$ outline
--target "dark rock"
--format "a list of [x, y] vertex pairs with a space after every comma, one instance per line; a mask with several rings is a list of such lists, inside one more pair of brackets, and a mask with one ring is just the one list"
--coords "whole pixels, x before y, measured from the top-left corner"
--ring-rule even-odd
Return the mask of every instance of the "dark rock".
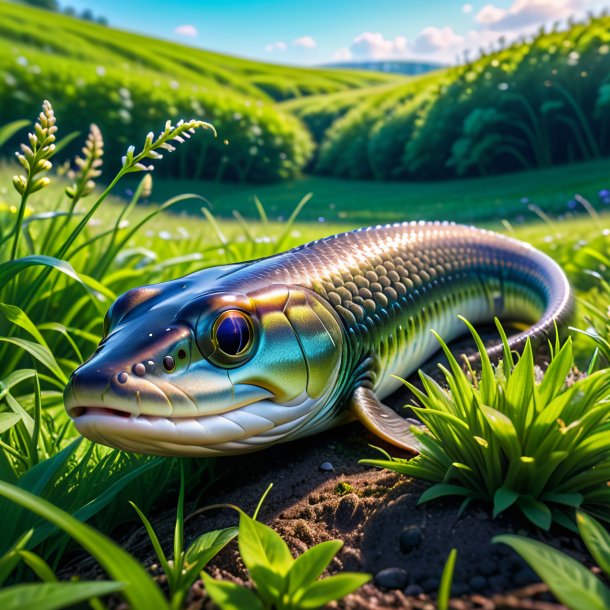
[[469, 583], [470, 589], [474, 592], [482, 592], [487, 588], [488, 584], [487, 580], [484, 576], [480, 575], [476, 575], [469, 579]]
[[327, 461], [319, 465], [319, 470], [322, 472], [330, 472], [334, 471], [334, 467], [332, 463]]
[[509, 581], [505, 576], [501, 575], [494, 575], [489, 578], [489, 585], [494, 592], [506, 592], [510, 587]]
[[389, 589], [402, 589], [407, 585], [408, 579], [408, 575], [407, 571], [401, 568], [394, 567], [390, 567], [382, 570], [375, 574], [374, 581], [375, 585], [380, 588]]
[[487, 560], [479, 562], [477, 565], [477, 572], [485, 576], [490, 576], [499, 572], [499, 567], [497, 562], [490, 558], [487, 559]]
[[536, 573], [528, 566], [523, 566], [515, 575], [512, 580], [514, 585], [518, 587], [523, 587], [538, 581], [540, 580]]
[[399, 536], [399, 543], [400, 549], [403, 554], [408, 554], [422, 542], [422, 534], [420, 528], [417, 526], [409, 526], [403, 530]]
[[469, 586], [462, 582], [458, 581], [452, 583], [451, 588], [451, 595], [455, 597], [459, 597], [469, 592]]
[[422, 587], [426, 593], [434, 593], [437, 591], [441, 581], [437, 578], [429, 578], [422, 582]]
[[404, 594], [407, 596], [418, 596], [424, 593], [423, 589], [420, 585], [416, 584], [411, 584], [404, 589]]

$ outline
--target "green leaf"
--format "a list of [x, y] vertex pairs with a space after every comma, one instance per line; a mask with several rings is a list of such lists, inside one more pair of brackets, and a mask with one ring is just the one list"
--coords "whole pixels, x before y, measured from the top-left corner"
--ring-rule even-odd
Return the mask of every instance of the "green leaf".
[[238, 527], [230, 527], [223, 529], [204, 533], [193, 541], [189, 546], [185, 554], [184, 560], [188, 571], [198, 574], [212, 558], [216, 556], [222, 549], [238, 535]]
[[89, 582], [74, 582], [36, 583], [16, 585], [0, 591], [0, 607], [4, 610], [53, 610], [67, 607], [87, 600], [93, 597], [99, 597], [122, 590], [126, 585], [120, 582], [104, 581], [93, 581]]
[[293, 593], [317, 579], [322, 574], [333, 558], [343, 546], [343, 542], [338, 540], [324, 542], [314, 546], [298, 557], [294, 562], [287, 575], [289, 583], [288, 588], [289, 593]]
[[570, 337], [552, 360], [544, 374], [544, 376], [538, 388], [539, 396], [541, 405], [547, 405], [560, 393], [573, 364], [572, 342]]
[[550, 492], [552, 493], [547, 493], [541, 496], [541, 500], [545, 502], [553, 502], [559, 504], [561, 504], [575, 508], [577, 508], [581, 506], [584, 500], [583, 494], [577, 493], [558, 493]]
[[27, 550], [20, 550], [18, 553], [21, 558], [32, 570], [38, 577], [41, 580], [45, 582], [57, 582], [58, 580], [49, 565], [39, 556]]
[[137, 561], [109, 538], [43, 499], [0, 480], [0, 495], [20, 505], [54, 524], [68, 534], [95, 558], [111, 577], [125, 580], [127, 584], [123, 591], [123, 595], [133, 610], [147, 610], [154, 608], [161, 610], [168, 610], [169, 607], [159, 588], [146, 571]]
[[48, 347], [46, 341], [40, 333], [38, 329], [23, 310], [16, 306], [3, 303], [0, 303], [0, 312], [4, 314], [9, 322], [25, 330], [37, 340], [35, 341], [43, 346]]
[[222, 610], [264, 610], [263, 603], [254, 592], [244, 587], [232, 582], [216, 580], [205, 573], [201, 574], [205, 588], [215, 604], [219, 606]]
[[438, 610], [449, 610], [449, 603], [451, 595], [451, 589], [455, 564], [457, 556], [457, 549], [453, 548], [450, 553], [443, 569], [437, 599]]
[[601, 569], [608, 575], [610, 575], [610, 535], [602, 525], [597, 520], [581, 511], [577, 511], [576, 519], [580, 534], [587, 548]]
[[0, 146], [2, 146], [14, 135], [20, 130], [25, 127], [29, 126], [31, 123], [29, 120], [21, 119], [9, 123], [0, 127]]
[[240, 553], [246, 567], [251, 571], [253, 567], [260, 565], [268, 567], [280, 574], [285, 575], [292, 565], [294, 560], [284, 540], [271, 528], [249, 517], [246, 513], [241, 513], [240, 518], [238, 540]]
[[351, 593], [369, 581], [371, 577], [369, 574], [343, 572], [343, 573], [321, 580], [315, 582], [303, 589], [299, 595], [293, 598], [297, 608], [304, 610], [310, 610], [321, 607], [333, 600], [339, 600]]
[[44, 255], [30, 255], [14, 260], [5, 262], [0, 264], [0, 288], [22, 271], [32, 266], [44, 266], [51, 270], [55, 270], [65, 275], [79, 284], [84, 288], [99, 311], [103, 312], [108, 307], [99, 301], [99, 295], [103, 295], [109, 301], [115, 301], [116, 295], [99, 282], [83, 274], [78, 274], [69, 263], [59, 259]]
[[[168, 562], [159, 540], [149, 520], [134, 502], [129, 501], [129, 503], [137, 513], [144, 525], [154, 550], [165, 574], [168, 579], [171, 577], [172, 570]], [[177, 557], [176, 561], [180, 560]]]
[[515, 550], [530, 566], [546, 584], [557, 599], [563, 604], [573, 609], [606, 610], [610, 607], [610, 590], [585, 567], [575, 560], [563, 553], [543, 543], [520, 536], [512, 535], [503, 535], [494, 537], [493, 542], [506, 544]]
[[15, 337], [0, 337], [0, 341], [14, 345], [28, 353], [36, 360], [48, 369], [63, 383], [67, 383], [67, 377], [57, 362], [53, 354], [47, 346], [28, 340]]
[[510, 489], [503, 487], [499, 487], [494, 494], [493, 509], [493, 518], [495, 518], [515, 503], [519, 497], [518, 493]]
[[497, 437], [501, 444], [507, 456], [514, 458], [521, 455], [521, 447], [515, 426], [509, 417], [497, 410], [481, 404], [480, 408], [483, 413], [493, 432]]
[[528, 519], [538, 527], [546, 531], [549, 531], [552, 521], [552, 514], [547, 505], [528, 496], [520, 496], [517, 502], [520, 509]]
[[463, 496], [467, 496], [472, 494], [472, 491], [462, 486], [454, 485], [444, 483], [440, 483], [432, 486], [423, 493], [418, 501], [418, 504], [424, 503], [442, 497], [454, 495]]
[[33, 532], [32, 528], [22, 534], [10, 549], [0, 557], [0, 586], [3, 584], [10, 574], [20, 561], [19, 551], [25, 548], [31, 538]]
[[0, 413], [0, 434], [4, 433], [12, 427], [18, 422], [22, 419], [21, 414], [15, 413]]
[[269, 604], [275, 606], [283, 597], [286, 590], [287, 580], [284, 575], [280, 574], [272, 567], [260, 564], [252, 567], [249, 571], [250, 576], [254, 584], [257, 595]]

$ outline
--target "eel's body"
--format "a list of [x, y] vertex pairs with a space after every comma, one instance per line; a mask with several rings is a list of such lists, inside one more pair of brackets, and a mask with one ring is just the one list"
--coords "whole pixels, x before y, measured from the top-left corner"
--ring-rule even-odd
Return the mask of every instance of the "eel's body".
[[555, 261], [528, 245], [488, 231], [446, 223], [405, 223], [364, 229], [319, 240], [269, 258], [205, 270], [171, 282], [134, 289], [118, 299], [109, 312], [109, 332], [92, 358], [75, 372], [65, 393], [66, 407], [82, 434], [105, 444], [139, 452], [178, 455], [216, 455], [247, 452], [316, 432], [357, 417], [382, 437], [406, 449], [417, 450], [405, 421], [380, 402], [400, 384], [393, 376], [408, 376], [428, 359], [439, 346], [429, 330], [434, 329], [448, 342], [465, 331], [458, 314], [475, 324], [493, 321], [493, 317], [530, 323], [529, 329], [509, 339], [516, 350], [530, 337], [537, 339], [552, 335], [556, 326], [562, 326], [571, 312], [572, 298], [567, 279]]

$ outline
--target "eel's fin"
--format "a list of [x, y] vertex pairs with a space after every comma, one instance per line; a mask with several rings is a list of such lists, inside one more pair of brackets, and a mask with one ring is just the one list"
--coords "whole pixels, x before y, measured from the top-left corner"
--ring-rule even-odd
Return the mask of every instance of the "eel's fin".
[[350, 403], [350, 411], [368, 430], [385, 441], [413, 454], [419, 454], [421, 445], [415, 434], [410, 431], [410, 423], [399, 415], [389, 407], [381, 403], [371, 388], [358, 387], [355, 391]]

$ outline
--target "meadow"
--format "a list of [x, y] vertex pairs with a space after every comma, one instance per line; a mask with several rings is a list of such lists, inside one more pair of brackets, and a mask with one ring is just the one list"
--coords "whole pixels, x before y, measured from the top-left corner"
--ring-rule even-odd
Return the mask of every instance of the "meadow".
[[118, 158], [127, 144], [162, 120], [194, 116], [214, 122], [219, 138], [201, 140], [195, 155], [177, 152], [159, 173], [172, 178], [244, 183], [292, 180], [305, 170], [310, 174], [387, 181], [413, 179], [420, 181], [501, 174], [600, 159], [610, 154], [607, 108], [610, 98], [610, 17], [600, 14], [560, 29], [558, 24], [498, 49], [484, 50], [477, 60], [410, 78], [355, 70], [305, 69], [253, 62], [193, 49], [184, 54], [182, 46], [115, 29], [93, 24], [3, 1], [0, 5], [0, 121], [7, 122], [34, 113], [42, 90], [53, 102], [67, 132], [81, 129], [92, 114], [106, 135], [107, 151]]
[[[529, 536], [497, 539], [515, 548], [536, 570], [559, 601], [571, 608], [606, 608], [610, 592], [595, 574], [532, 538], [580, 536], [589, 552], [586, 561], [610, 573], [610, 540], [602, 524], [608, 514], [610, 398], [610, 262], [608, 146], [604, 110], [607, 101], [608, 17], [599, 17], [565, 31], [546, 32], [469, 64], [410, 79], [373, 73], [281, 67], [227, 57], [122, 32], [21, 6], [0, 2], [0, 155], [0, 254], [0, 509], [4, 522], [0, 545], [1, 608], [59, 608], [82, 602], [96, 610], [126, 602], [130, 608], [184, 608], [198, 586], [221, 608], [315, 608], [365, 585], [370, 575], [338, 571], [334, 556], [341, 553], [342, 541], [328, 540], [297, 552], [259, 518], [261, 506], [273, 506], [273, 495], [261, 488], [259, 505], [234, 507], [232, 526], [186, 533], [185, 520], [212, 503], [226, 472], [212, 460], [183, 460], [126, 454], [80, 438], [63, 408], [62, 392], [69, 374], [94, 351], [103, 333], [105, 313], [116, 297], [130, 288], [171, 279], [205, 267], [266, 256], [317, 238], [369, 224], [416, 219], [446, 219], [492, 227], [528, 242], [552, 256], [566, 271], [579, 301], [570, 340], [551, 346], [552, 360], [543, 379], [529, 347], [519, 359], [507, 352], [498, 367], [482, 359], [481, 374], [465, 374], [449, 352], [444, 386], [422, 377], [423, 386], [410, 385], [431, 435], [419, 459], [409, 462], [387, 455], [367, 463], [429, 482], [421, 497], [433, 515], [437, 498], [453, 496], [485, 506], [484, 523], [506, 512]], [[246, 586], [213, 578], [208, 564], [236, 538]], [[142, 563], [112, 539], [142, 526], [154, 551], [156, 567]], [[65, 564], [82, 561], [83, 551], [95, 558], [110, 580], [66, 581]], [[456, 553], [451, 553], [439, 582], [425, 594], [442, 609], [449, 608]], [[171, 511], [171, 535], [162, 534], [153, 515]], [[498, 92], [508, 91], [505, 107], [492, 111]], [[511, 128], [510, 150], [497, 145]], [[351, 495], [348, 481], [335, 495]], [[562, 147], [553, 139], [562, 125]]]
[[[178, 503], [174, 557], [183, 557], [184, 575], [173, 572], [144, 514], [166, 499], [173, 489], [197, 488], [200, 501], [207, 503], [205, 489], [219, 476], [210, 460], [185, 461], [178, 472], [174, 460], [124, 454], [80, 440], [63, 408], [61, 391], [69, 373], [94, 349], [101, 334], [104, 312], [116, 296], [128, 288], [181, 275], [205, 266], [265, 255], [322, 235], [331, 228], [324, 223], [269, 222], [263, 206], [258, 203], [259, 224], [227, 222], [208, 214], [207, 220], [167, 214], [172, 205], [190, 197], [206, 205], [199, 195], [182, 195], [159, 205], [137, 206], [139, 198], [153, 198], [156, 183], [146, 169], [164, 143], [189, 146], [180, 139], [195, 128], [205, 138], [208, 125], [196, 122], [166, 127], [157, 138], [150, 137], [124, 159], [118, 178], [138, 170], [142, 177], [128, 204], [96, 186], [104, 156], [103, 137], [92, 127], [75, 170], [61, 178], [47, 175], [52, 163], [55, 117], [46, 103], [28, 149], [22, 149], [28, 171], [9, 181], [17, 166], [4, 166], [1, 215], [3, 260], [0, 270], [3, 321], [0, 357], [4, 364], [2, 430], [0, 453], [2, 510], [11, 526], [2, 537], [2, 581], [16, 583], [2, 594], [15, 605], [26, 599], [35, 605], [53, 591], [58, 607], [88, 597], [99, 608], [98, 596], [120, 592], [134, 609], [148, 603], [165, 604], [156, 585], [128, 555], [80, 522], [87, 521], [107, 534], [136, 517], [126, 500], [135, 505], [152, 538], [169, 581], [171, 607], [181, 607], [188, 590], [206, 563], [238, 533], [236, 528], [201, 535], [189, 550], [183, 548], [183, 498]], [[604, 311], [608, 304], [607, 274], [610, 237], [603, 227], [607, 219], [582, 199], [583, 215], [543, 222], [509, 230], [551, 253], [567, 270], [584, 304], [589, 324], [597, 328], [600, 353], [591, 360], [594, 342], [584, 337], [585, 366], [593, 373], [609, 355]], [[60, 528], [96, 557], [114, 580], [80, 587], [58, 582], [55, 573], [73, 547]], [[277, 533], [242, 516], [239, 533], [240, 549], [259, 591], [266, 591], [265, 579], [256, 575], [258, 562], [241, 547], [254, 536], [271, 536], [279, 545]], [[365, 577], [344, 574], [341, 583], [315, 598], [320, 603], [345, 594], [366, 581]], [[221, 606], [228, 592], [204, 575], [207, 590]], [[324, 552], [318, 557], [314, 552], [314, 574], [322, 573]], [[304, 594], [302, 588], [293, 590], [295, 609]], [[600, 401], [599, 395], [586, 390], [588, 400]], [[47, 584], [26, 584], [35, 575]], [[564, 200], [561, 185], [553, 198]], [[339, 546], [328, 546], [328, 553], [336, 553]], [[438, 597], [448, 596], [447, 584]], [[572, 366], [571, 356], [562, 366]], [[294, 209], [307, 208], [307, 201]]]

